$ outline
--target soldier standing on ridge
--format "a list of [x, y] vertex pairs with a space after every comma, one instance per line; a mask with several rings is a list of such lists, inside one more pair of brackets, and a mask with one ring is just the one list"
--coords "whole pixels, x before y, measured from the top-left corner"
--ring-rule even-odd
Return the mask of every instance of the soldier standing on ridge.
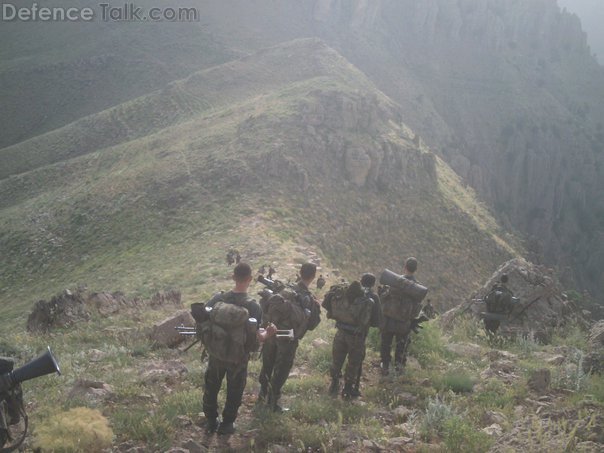
[[[485, 300], [487, 311], [484, 321], [485, 328], [488, 334], [495, 335], [500, 326], [501, 320], [496, 318], [510, 313], [513, 307], [513, 293], [507, 286], [509, 279], [507, 274], [502, 274], [499, 281], [494, 284], [490, 292], [485, 296]], [[489, 317], [489, 314], [496, 316]]]
[[[208, 365], [205, 375], [205, 389], [203, 397], [203, 411], [207, 420], [207, 433], [230, 434], [235, 432], [234, 422], [241, 404], [247, 377], [247, 367], [249, 359], [249, 352], [244, 353], [240, 362], [236, 363], [219, 359], [210, 346], [206, 345], [209, 350], [209, 358]], [[253, 299], [248, 296], [247, 291], [252, 279], [252, 269], [247, 263], [239, 263], [234, 267], [233, 278], [235, 285], [232, 291], [218, 293], [207, 302], [206, 307], [219, 310], [217, 303], [232, 304], [242, 307], [249, 313], [245, 316], [256, 319], [258, 327], [262, 319], [262, 311], [260, 305]], [[217, 399], [225, 374], [227, 379], [226, 392], [226, 400], [222, 414], [222, 420], [219, 424]], [[265, 331], [257, 331], [257, 342], [264, 342], [275, 334], [276, 328], [270, 324]]]
[[[294, 338], [282, 338], [272, 337], [265, 342], [262, 353], [262, 367], [259, 378], [261, 386], [259, 397], [260, 402], [266, 399], [270, 408], [277, 413], [286, 410], [279, 405], [281, 390], [287, 379], [294, 362], [296, 351], [300, 340], [307, 331], [303, 331]], [[320, 307], [319, 303], [309, 290], [309, 286], [316, 276], [316, 266], [311, 263], [304, 263], [300, 271], [301, 279], [293, 288], [296, 294], [296, 300], [307, 313], [306, 330], [312, 330], [320, 323]]]
[[[382, 375], [388, 375], [391, 361], [392, 340], [396, 338], [394, 360], [395, 358], [395, 368], [397, 371], [403, 368], [406, 363], [406, 358], [410, 337], [412, 322], [418, 315], [421, 309], [421, 303], [416, 304], [411, 301], [406, 301], [400, 306], [404, 307], [404, 313], [399, 313], [401, 320], [394, 319], [386, 314], [388, 301], [385, 298], [382, 302], [383, 316], [381, 330], [381, 369]], [[417, 269], [418, 263], [417, 259], [413, 257], [409, 257], [405, 263], [403, 271], [403, 277], [412, 281], [416, 281], [414, 274]], [[393, 295], [390, 297], [397, 297]]]
[[[345, 371], [344, 380], [345, 385], [342, 391], [342, 397], [346, 399], [360, 397], [360, 379], [362, 371], [362, 363], [365, 357], [366, 349], [366, 338], [370, 327], [378, 327], [380, 323], [381, 311], [379, 298], [372, 290], [376, 280], [373, 274], [367, 273], [362, 276], [360, 283], [354, 282], [347, 287], [345, 297], [340, 297], [330, 290], [323, 300], [323, 307], [328, 311], [328, 317], [335, 319], [337, 331], [333, 341], [331, 375], [332, 379], [329, 389], [330, 396], [337, 396], [339, 389], [339, 380], [341, 376], [341, 369], [348, 355], [348, 361]], [[337, 304], [342, 304], [339, 308]]]

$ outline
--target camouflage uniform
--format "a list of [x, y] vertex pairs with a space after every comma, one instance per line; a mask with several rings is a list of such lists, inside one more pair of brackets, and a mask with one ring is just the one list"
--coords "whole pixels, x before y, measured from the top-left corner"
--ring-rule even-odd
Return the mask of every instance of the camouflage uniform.
[[[267, 398], [268, 404], [276, 410], [281, 396], [281, 390], [287, 379], [294, 362], [295, 356], [299, 341], [304, 335], [304, 333], [298, 337], [293, 339], [272, 337], [266, 340], [263, 346], [262, 353], [262, 367], [259, 378], [261, 386], [259, 397], [261, 399]], [[303, 307], [311, 311], [311, 318], [309, 324], [313, 324], [313, 329], [320, 319], [320, 311], [313, 300], [312, 295], [307, 286], [300, 280], [293, 288], [299, 296]]]
[[[238, 409], [241, 405], [243, 393], [246, 385], [248, 360], [238, 365], [229, 364], [210, 356], [205, 376], [205, 389], [203, 397], [203, 412], [208, 420], [217, 419], [218, 415], [218, 406], [217, 399], [225, 374], [227, 381], [227, 392], [225, 405], [222, 413], [223, 423], [233, 423], [237, 416]], [[260, 325], [262, 317], [262, 311], [259, 304], [245, 293], [238, 293], [228, 292], [213, 297], [205, 306], [211, 307], [220, 300], [229, 303], [239, 304], [248, 310], [250, 317], [255, 318]]]
[[[381, 346], [380, 351], [382, 366], [384, 370], [388, 369], [391, 362], [391, 351], [393, 338], [395, 340], [395, 351], [394, 358], [396, 367], [403, 367], [406, 363], [407, 352], [410, 341], [411, 324], [411, 320], [417, 317], [421, 309], [421, 304], [417, 303], [413, 308], [408, 318], [404, 321], [397, 320], [384, 315], [381, 327]], [[416, 281], [414, 275], [406, 275], [403, 277]]]
[[[330, 393], [337, 393], [338, 381], [341, 376], [341, 369], [348, 355], [348, 360], [344, 375], [345, 388], [345, 393], [350, 394], [350, 390], [357, 386], [362, 365], [366, 352], [366, 339], [369, 327], [379, 327], [381, 316], [381, 310], [379, 297], [370, 291], [369, 295], [374, 301], [370, 320], [368, 325], [359, 330], [358, 327], [338, 321], [336, 323], [337, 332], [334, 338], [332, 348], [332, 365], [330, 371], [332, 379], [332, 385], [330, 388]], [[324, 308], [330, 311], [330, 301], [326, 301]]]
[[[488, 319], [484, 318], [484, 323], [487, 333], [494, 335], [500, 327], [501, 321], [497, 319]], [[500, 291], [505, 294], [511, 299], [513, 297], [513, 293], [503, 282], [498, 282], [494, 284], [490, 292], [496, 291]], [[501, 307], [497, 307], [497, 309], [491, 311], [487, 305], [487, 312], [492, 313], [498, 314], [502, 314], [506, 311]]]

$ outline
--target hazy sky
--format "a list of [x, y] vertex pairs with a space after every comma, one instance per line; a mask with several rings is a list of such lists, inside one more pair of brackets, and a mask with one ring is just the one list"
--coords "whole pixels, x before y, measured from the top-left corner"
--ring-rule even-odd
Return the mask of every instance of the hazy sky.
[[588, 37], [588, 42], [592, 50], [597, 56], [600, 63], [604, 65], [604, 0], [558, 0], [558, 4], [563, 7], [579, 16], [582, 22], [583, 28], [587, 33]]

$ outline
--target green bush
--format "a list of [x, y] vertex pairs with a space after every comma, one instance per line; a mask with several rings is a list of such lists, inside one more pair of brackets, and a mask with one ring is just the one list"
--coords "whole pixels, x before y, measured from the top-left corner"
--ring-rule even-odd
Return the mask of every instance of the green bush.
[[411, 334], [411, 340], [409, 348], [409, 354], [416, 358], [423, 367], [425, 367], [438, 364], [448, 354], [445, 348], [441, 332], [438, 326], [435, 322], [431, 321], [423, 324], [424, 328], [420, 330], [418, 334]]
[[485, 433], [477, 429], [459, 416], [454, 416], [447, 419], [443, 425], [443, 434], [445, 451], [453, 453], [480, 453], [488, 451], [491, 446], [492, 442], [491, 438]]
[[574, 322], [554, 330], [552, 337], [551, 344], [555, 346], [571, 346], [584, 351], [587, 349], [587, 333], [583, 327], [576, 322]]
[[475, 381], [468, 373], [462, 370], [454, 370], [447, 372], [435, 382], [436, 388], [440, 390], [450, 390], [456, 393], [468, 393], [472, 392]]

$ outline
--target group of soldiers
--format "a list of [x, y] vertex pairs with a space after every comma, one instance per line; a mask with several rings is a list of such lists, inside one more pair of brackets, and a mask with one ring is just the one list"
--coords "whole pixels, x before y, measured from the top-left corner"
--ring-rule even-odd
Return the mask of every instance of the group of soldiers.
[[[240, 261], [233, 270], [234, 287], [231, 291], [218, 293], [205, 304], [205, 309], [210, 315], [197, 328], [207, 333], [223, 331], [228, 307], [244, 307], [249, 317], [247, 327], [252, 326], [253, 339], [247, 338], [245, 352], [241, 360], [233, 361], [213, 352], [209, 341], [205, 344], [210, 356], [205, 376], [205, 389], [203, 399], [203, 409], [207, 422], [207, 433], [230, 434], [235, 432], [234, 424], [246, 384], [248, 362], [252, 351], [262, 344], [262, 366], [259, 377], [260, 387], [257, 402], [276, 412], [287, 411], [280, 403], [282, 389], [292, 368], [299, 343], [308, 331], [314, 329], [321, 321], [321, 306], [325, 309], [328, 318], [335, 319], [337, 332], [333, 340], [332, 352], [331, 381], [328, 391], [333, 397], [339, 394], [343, 363], [349, 358], [343, 375], [344, 385], [341, 394], [344, 399], [360, 397], [360, 380], [366, 349], [366, 340], [370, 327], [379, 327], [381, 332], [381, 374], [389, 375], [392, 359], [392, 345], [394, 341], [394, 368], [400, 371], [405, 365], [411, 331], [418, 327], [412, 320], [416, 319], [421, 309], [421, 304], [409, 304], [409, 312], [402, 317], [393, 317], [383, 312], [379, 292], [375, 292], [376, 277], [368, 272], [351, 284], [334, 285], [326, 294], [322, 304], [309, 289], [316, 276], [316, 264], [306, 263], [301, 266], [296, 284], [286, 287], [271, 286], [272, 290], [264, 291], [260, 304], [247, 294], [254, 277], [250, 265]], [[401, 278], [414, 282], [418, 263], [416, 258], [410, 257], [405, 262]], [[226, 326], [221, 338], [228, 348], [237, 349], [237, 334], [229, 332]], [[218, 412], [218, 394], [225, 376], [227, 381], [225, 402], [220, 421]], [[281, 322], [283, 313], [289, 313], [292, 322]], [[272, 281], [263, 278], [258, 280], [273, 285]], [[341, 292], [347, 301], [342, 303]], [[344, 311], [348, 316], [337, 315]], [[222, 318], [223, 326], [219, 326]]]

